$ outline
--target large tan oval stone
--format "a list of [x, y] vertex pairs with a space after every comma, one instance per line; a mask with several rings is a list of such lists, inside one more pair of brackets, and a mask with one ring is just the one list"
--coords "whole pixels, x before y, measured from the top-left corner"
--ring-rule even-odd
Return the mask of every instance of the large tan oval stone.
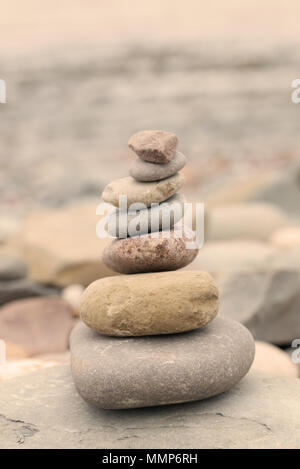
[[218, 310], [218, 290], [212, 278], [208, 273], [200, 271], [177, 271], [172, 272], [137, 274], [106, 278], [95, 281], [86, 289], [81, 298], [80, 312], [81, 318], [89, 327], [105, 335], [120, 336], [137, 336], [167, 334], [177, 333], [195, 329], [203, 326], [210, 322], [216, 315]]
[[119, 197], [126, 194], [128, 207], [134, 203], [142, 203], [146, 205], [146, 207], [150, 207], [152, 203], [160, 203], [166, 200], [178, 191], [183, 186], [184, 178], [180, 173], [176, 173], [176, 174], [163, 180], [152, 182], [142, 182], [138, 181], [131, 176], [117, 179], [108, 184], [103, 190], [102, 197], [105, 202], [110, 203], [119, 208]]

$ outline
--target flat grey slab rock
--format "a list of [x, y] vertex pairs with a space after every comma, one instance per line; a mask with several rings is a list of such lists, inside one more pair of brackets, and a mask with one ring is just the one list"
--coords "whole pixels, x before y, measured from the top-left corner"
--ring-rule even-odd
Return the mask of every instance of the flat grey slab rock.
[[0, 383], [0, 448], [18, 448], [22, 449], [41, 448], [164, 448], [300, 448], [300, 380], [288, 378], [280, 378], [268, 377], [262, 374], [251, 373], [230, 391], [209, 400], [185, 404], [152, 408], [117, 411], [105, 411], [92, 408], [82, 400], [75, 390], [67, 364], [53, 367]]
[[218, 285], [220, 289], [220, 314], [240, 322], [248, 328], [256, 339], [281, 345], [290, 344], [293, 339], [300, 337], [300, 322], [299, 318], [300, 302], [300, 271], [292, 267], [269, 266], [261, 266], [260, 270], [255, 272], [237, 271], [223, 273], [218, 278]]

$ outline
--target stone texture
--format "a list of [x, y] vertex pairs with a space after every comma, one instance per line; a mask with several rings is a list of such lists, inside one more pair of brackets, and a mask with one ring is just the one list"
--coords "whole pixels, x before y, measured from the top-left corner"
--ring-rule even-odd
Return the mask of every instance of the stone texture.
[[[125, 237], [128, 227], [133, 225], [136, 231], [136, 235], [149, 233], [172, 228], [176, 223], [182, 219], [184, 211], [184, 205], [185, 199], [181, 194], [177, 193], [163, 203], [154, 208], [141, 210], [137, 215], [134, 211], [123, 212], [117, 209], [113, 209], [108, 217], [108, 233], [114, 237]], [[156, 223], [151, 222], [154, 219]]]
[[63, 287], [74, 283], [86, 285], [96, 279], [115, 274], [101, 262], [101, 256], [103, 249], [110, 241], [109, 239], [99, 239], [96, 235], [95, 228], [98, 220], [96, 216], [96, 208], [100, 202], [97, 198], [58, 210], [44, 210], [30, 214], [25, 220], [13, 243], [15, 249], [21, 253], [29, 268], [29, 273], [32, 278], [42, 283], [55, 284]]
[[127, 195], [127, 207], [135, 203], [142, 203], [146, 205], [146, 207], [150, 207], [152, 203], [160, 203], [165, 201], [173, 195], [183, 186], [184, 180], [183, 176], [179, 173], [163, 180], [145, 183], [135, 180], [132, 176], [117, 179], [109, 183], [103, 190], [102, 197], [104, 201], [113, 205], [119, 208], [119, 195]]
[[278, 255], [278, 251], [273, 247], [266, 243], [255, 241], [238, 240], [232, 241], [225, 241], [205, 242], [204, 246], [199, 251], [197, 258], [184, 269], [189, 270], [194, 270], [198, 269], [207, 271], [212, 275], [217, 277], [225, 272], [240, 271], [259, 271], [261, 267], [271, 263]]
[[68, 286], [62, 291], [62, 298], [71, 306], [73, 314], [75, 317], [79, 317], [79, 313], [80, 299], [84, 290], [84, 289], [81, 285], [77, 284], [73, 284]]
[[175, 335], [124, 339], [109, 338], [96, 333], [82, 323], [78, 324], [72, 333], [70, 341], [72, 374], [76, 386], [82, 397], [90, 403], [101, 408], [112, 409], [130, 408], [171, 404], [204, 399], [226, 391], [236, 384], [248, 372], [254, 357], [254, 342], [251, 335], [243, 326], [230, 320], [217, 318], [206, 327], [189, 333]]
[[25, 277], [27, 273], [27, 266], [22, 260], [17, 257], [10, 256], [6, 256], [2, 255], [0, 258], [0, 281], [5, 280], [15, 280], [20, 279]]
[[30, 355], [34, 355], [51, 352], [61, 352], [67, 350], [69, 334], [74, 324], [74, 320], [71, 309], [67, 303], [58, 297], [47, 297], [45, 298], [33, 298], [15, 301], [8, 304], [0, 308], [0, 323], [1, 339], [19, 345]]
[[19, 227], [19, 223], [16, 219], [5, 216], [1, 216], [0, 219], [0, 244], [5, 242], [17, 231]]
[[281, 171], [276, 177], [263, 187], [255, 192], [251, 197], [251, 200], [256, 201], [262, 201], [274, 204], [278, 206], [291, 215], [299, 216], [300, 196], [300, 163], [293, 164], [288, 170]]
[[17, 360], [22, 359], [30, 357], [29, 356], [28, 352], [22, 347], [18, 345], [11, 342], [5, 342], [5, 352], [6, 360]]
[[51, 360], [45, 360], [35, 359], [21, 359], [14, 361], [10, 361], [0, 365], [0, 382], [8, 380], [15, 378], [19, 376], [25, 376], [39, 369], [47, 368], [59, 365], [59, 362]]
[[275, 176], [274, 171], [270, 170], [267, 172], [257, 173], [249, 175], [242, 171], [238, 178], [235, 178], [229, 181], [226, 185], [222, 184], [220, 190], [216, 187], [214, 191], [205, 198], [205, 207], [212, 208], [218, 206], [230, 204], [235, 204], [249, 201], [254, 195], [272, 181], [274, 181]]
[[[193, 261], [198, 253], [198, 249], [189, 249], [188, 244], [195, 243], [195, 233], [191, 231], [182, 235], [180, 230], [170, 231], [162, 231], [155, 234], [159, 237], [154, 237], [153, 234], [149, 234], [135, 237], [114, 240], [106, 248], [103, 253], [103, 262], [111, 269], [118, 272], [126, 274], [176, 270], [181, 268]], [[177, 231], [181, 237], [176, 238]]]
[[172, 272], [137, 274], [127, 275], [102, 279], [94, 282], [86, 289], [81, 298], [80, 317], [88, 326], [103, 334], [115, 336], [136, 336], [177, 333], [194, 329], [206, 325], [216, 316], [218, 309], [218, 290], [212, 278], [205, 272], [178, 272]]
[[300, 247], [300, 226], [291, 226], [293, 227], [289, 227], [283, 228], [278, 230], [273, 233], [270, 239], [270, 242], [275, 246], [279, 248], [292, 248], [298, 246]]
[[164, 179], [174, 175], [185, 166], [186, 162], [186, 157], [180, 152], [176, 151], [172, 159], [169, 163], [163, 164], [149, 163], [151, 162], [144, 161], [138, 158], [132, 161], [130, 168], [130, 173], [132, 177], [139, 181], [144, 182], [155, 181]]
[[273, 232], [287, 223], [286, 218], [280, 209], [270, 204], [260, 203], [247, 203], [243, 204], [225, 205], [211, 209], [208, 214], [207, 239], [214, 241], [236, 239], [251, 239], [264, 241], [268, 239]]
[[42, 285], [27, 278], [22, 279], [6, 281], [0, 281], [0, 306], [15, 300], [27, 298], [31, 297], [50, 296], [58, 294], [58, 289], [53, 287], [49, 287]]
[[129, 139], [128, 144], [129, 148], [132, 150], [143, 160], [155, 163], [168, 163], [172, 158], [176, 149], [178, 142], [177, 136], [170, 132], [155, 130], [144, 130], [135, 134]]
[[269, 375], [296, 378], [298, 378], [299, 375], [297, 367], [292, 361], [288, 354], [279, 348], [265, 342], [255, 341], [255, 356], [253, 364], [252, 369], [263, 372]]
[[[0, 420], [0, 445], [1, 449], [12, 448], [34, 449], [32, 448], [83, 449], [115, 448], [122, 449], [179, 449], [183, 448], [210, 449], [274, 449], [299, 448], [300, 394], [300, 380], [287, 378], [272, 377], [264, 374], [251, 372], [228, 392], [207, 400], [178, 405], [114, 411], [106, 411], [90, 407], [77, 393], [70, 375], [69, 366], [59, 365], [1, 383], [0, 388], [1, 415]], [[280, 409], [274, 404], [280, 402]], [[11, 400], [8, 396], [15, 396]]]
[[252, 333], [256, 339], [281, 345], [288, 344], [296, 337], [300, 337], [299, 309], [300, 305], [300, 276], [298, 270], [261, 266], [260, 271], [235, 271], [224, 273], [218, 276], [218, 286], [220, 290], [220, 314], [237, 320], [244, 324]]

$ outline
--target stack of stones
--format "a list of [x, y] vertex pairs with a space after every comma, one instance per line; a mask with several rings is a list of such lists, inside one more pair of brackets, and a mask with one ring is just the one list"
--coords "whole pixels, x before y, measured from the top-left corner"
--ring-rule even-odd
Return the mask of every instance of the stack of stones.
[[[191, 262], [199, 250], [188, 248], [186, 236], [179, 238], [174, 236], [176, 217], [171, 221], [169, 232], [159, 231], [152, 237], [152, 227], [148, 226], [148, 232], [136, 236], [113, 240], [104, 252], [103, 259], [110, 268], [125, 275], [102, 278], [92, 283], [82, 295], [80, 310], [82, 322], [77, 325], [71, 334], [71, 357], [73, 378], [80, 395], [88, 402], [101, 408], [110, 409], [130, 408], [170, 404], [204, 399], [228, 390], [248, 372], [254, 357], [254, 342], [249, 332], [237, 322], [223, 318], [215, 318], [218, 311], [218, 290], [210, 274], [200, 271], [175, 271]], [[143, 202], [148, 207], [145, 211], [150, 220], [151, 203], [182, 201], [181, 196], [175, 193], [183, 186], [183, 178], [178, 172], [185, 164], [185, 157], [177, 151], [177, 138], [173, 133], [158, 131], [141, 131], [129, 139], [129, 146], [138, 156], [130, 168], [131, 176], [111, 182], [103, 191], [103, 199], [118, 208], [119, 195], [127, 195], [128, 203]], [[192, 232], [187, 239], [195, 239]], [[159, 204], [157, 210], [162, 211]]]

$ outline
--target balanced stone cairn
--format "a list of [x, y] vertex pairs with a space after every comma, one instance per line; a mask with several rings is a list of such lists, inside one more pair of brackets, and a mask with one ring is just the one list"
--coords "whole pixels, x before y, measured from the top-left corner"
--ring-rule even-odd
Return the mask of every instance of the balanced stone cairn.
[[[115, 271], [126, 275], [102, 278], [90, 284], [81, 297], [80, 315], [82, 320], [74, 329], [71, 336], [71, 363], [74, 382], [80, 394], [88, 402], [103, 409], [121, 409], [179, 403], [204, 399], [228, 390], [248, 372], [254, 357], [254, 341], [249, 331], [237, 322], [224, 318], [215, 318], [218, 311], [218, 290], [212, 278], [208, 273], [200, 271], [176, 271], [193, 261], [198, 252], [198, 247], [188, 248], [187, 240], [195, 239], [195, 233], [185, 234], [180, 237], [175, 237], [177, 218], [172, 216], [169, 232], [164, 231], [160, 222], [155, 237], [149, 222], [146, 232], [135, 236], [114, 239], [104, 252], [103, 259], [106, 265]], [[129, 147], [139, 156], [131, 165], [130, 176], [116, 180], [106, 186], [102, 195], [104, 201], [116, 207], [116, 215], [123, 217], [119, 210], [119, 195], [127, 195], [128, 205], [142, 201], [147, 208], [141, 211], [150, 220], [151, 204], [156, 203], [158, 212], [165, 201], [171, 205], [176, 201], [183, 204], [184, 199], [176, 192], [183, 186], [183, 176], [178, 172], [186, 163], [186, 157], [176, 150], [178, 141], [175, 134], [162, 131], [140, 131], [129, 139]]]

